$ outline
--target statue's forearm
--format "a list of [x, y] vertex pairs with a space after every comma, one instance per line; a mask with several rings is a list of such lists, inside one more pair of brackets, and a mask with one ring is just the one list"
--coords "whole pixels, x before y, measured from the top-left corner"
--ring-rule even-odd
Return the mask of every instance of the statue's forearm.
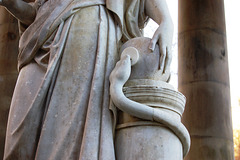
[[0, 0], [0, 5], [4, 6], [9, 12], [23, 23], [27, 25], [30, 25], [34, 20], [36, 15], [36, 11], [33, 6], [21, 0]]
[[173, 29], [173, 24], [169, 11], [167, 4], [165, 0], [148, 0], [146, 1], [145, 2], [145, 9], [146, 15], [147, 15], [157, 23], [160, 25], [161, 24], [165, 24], [172, 29]]

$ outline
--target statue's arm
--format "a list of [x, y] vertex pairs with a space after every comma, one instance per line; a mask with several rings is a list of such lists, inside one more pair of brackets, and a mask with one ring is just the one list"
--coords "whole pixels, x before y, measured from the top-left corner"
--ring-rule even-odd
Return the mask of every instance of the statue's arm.
[[159, 26], [154, 35], [150, 44], [149, 48], [153, 50], [154, 50], [155, 46], [157, 42], [159, 43], [161, 58], [160, 64], [161, 63], [160, 69], [164, 72], [166, 72], [170, 70], [170, 65], [172, 57], [171, 50], [173, 34], [173, 24], [168, 8], [167, 4], [165, 0], [146, 0], [145, 3], [145, 9], [146, 15], [153, 19], [157, 24], [158, 22]]
[[22, 0], [0, 0], [0, 5], [4, 6], [10, 13], [18, 19], [24, 24], [29, 25], [34, 21], [36, 15], [36, 11], [34, 7], [26, 2], [25, 2]]

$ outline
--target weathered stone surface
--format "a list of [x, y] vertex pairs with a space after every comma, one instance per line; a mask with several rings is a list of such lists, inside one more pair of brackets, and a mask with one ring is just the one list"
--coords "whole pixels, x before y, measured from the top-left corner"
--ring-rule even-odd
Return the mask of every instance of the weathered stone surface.
[[183, 117], [183, 122], [190, 132], [192, 144], [191, 148], [186, 160], [217, 160], [221, 159], [228, 160], [233, 160], [233, 148], [232, 129], [230, 101], [229, 73], [228, 68], [228, 57], [226, 39], [224, 8], [224, 4], [223, 0], [197, 0], [191, 1], [183, 0], [179, 0], [179, 67], [179, 89], [187, 98], [186, 108]]
[[226, 33], [225, 24], [224, 1], [222, 0], [210, 0], [212, 1], [204, 0], [179, 0], [179, 19], [178, 17], [179, 22], [178, 29], [179, 27], [179, 32], [180, 34], [184, 32], [199, 30], [210, 30], [214, 32], [219, 32], [220, 34], [224, 34]]
[[[179, 54], [179, 74], [180, 72], [179, 79], [179, 84], [180, 86], [185, 84], [202, 81], [209, 81], [223, 84], [229, 86], [229, 81], [228, 74], [229, 76], [228, 65], [228, 55], [226, 43], [226, 39], [225, 35], [219, 34], [207, 29], [197, 30], [179, 33], [179, 44], [178, 48]], [[184, 76], [181, 75], [183, 72]]]
[[186, 105], [186, 111], [183, 115], [183, 121], [186, 126], [191, 134], [191, 136], [199, 136], [216, 137], [220, 137], [225, 138], [230, 141], [233, 141], [232, 136], [231, 110], [229, 108], [230, 104], [229, 87], [218, 83], [212, 82], [208, 82], [205, 81], [201, 82], [190, 83], [185, 85], [181, 85], [179, 88], [183, 93], [187, 97], [188, 97]]
[[116, 138], [115, 143], [117, 147], [116, 154], [119, 160], [183, 160], [182, 150], [182, 146], [181, 142], [175, 134], [166, 127], [159, 124], [149, 123], [142, 123], [131, 126], [129, 126], [122, 128], [118, 128], [116, 134]]
[[198, 159], [201, 160], [234, 160], [234, 158], [232, 152], [232, 141], [230, 141], [224, 138], [213, 137], [207, 136], [191, 136], [191, 143], [190, 154], [187, 155], [185, 159], [188, 160]]
[[18, 74], [17, 69], [18, 42], [19, 38], [17, 20], [13, 17], [2, 7], [0, 7], [0, 159], [2, 159], [3, 158], [5, 139], [7, 122], [9, 109], [12, 96]]

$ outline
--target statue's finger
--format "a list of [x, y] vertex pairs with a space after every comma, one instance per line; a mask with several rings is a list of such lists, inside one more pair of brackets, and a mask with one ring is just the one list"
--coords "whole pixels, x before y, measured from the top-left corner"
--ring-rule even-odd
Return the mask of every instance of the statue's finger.
[[166, 48], [167, 47], [161, 46], [160, 49], [160, 62], [161, 66], [160, 64], [160, 70], [164, 70], [166, 55], [166, 51], [167, 53]]
[[153, 37], [150, 42], [149, 47], [150, 50], [153, 51], [154, 51], [156, 44], [159, 39], [159, 34], [156, 34], [156, 32], [153, 36]]
[[166, 56], [165, 65], [163, 73], [170, 71], [170, 67], [172, 59], [172, 55], [170, 50], [167, 46], [166, 52]]

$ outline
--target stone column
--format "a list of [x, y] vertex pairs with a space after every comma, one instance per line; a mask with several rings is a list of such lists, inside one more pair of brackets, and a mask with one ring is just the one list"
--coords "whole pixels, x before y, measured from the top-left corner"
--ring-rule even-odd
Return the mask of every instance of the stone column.
[[18, 27], [17, 20], [6, 11], [4, 7], [0, 7], [0, 159], [4, 158], [3, 157], [4, 149], [5, 135], [7, 123], [8, 114], [11, 100], [18, 73], [17, 70], [17, 66], [18, 44], [19, 36], [18, 31]]
[[187, 99], [186, 108], [183, 117], [183, 122], [189, 131], [191, 138], [191, 146], [190, 151], [185, 160], [204, 160], [208, 159], [215, 160], [230, 160], [234, 159], [231, 115], [230, 96], [228, 62], [228, 55], [226, 41], [225, 21], [224, 10], [224, 0], [179, 0], [179, 75], [179, 91], [185, 95]]

